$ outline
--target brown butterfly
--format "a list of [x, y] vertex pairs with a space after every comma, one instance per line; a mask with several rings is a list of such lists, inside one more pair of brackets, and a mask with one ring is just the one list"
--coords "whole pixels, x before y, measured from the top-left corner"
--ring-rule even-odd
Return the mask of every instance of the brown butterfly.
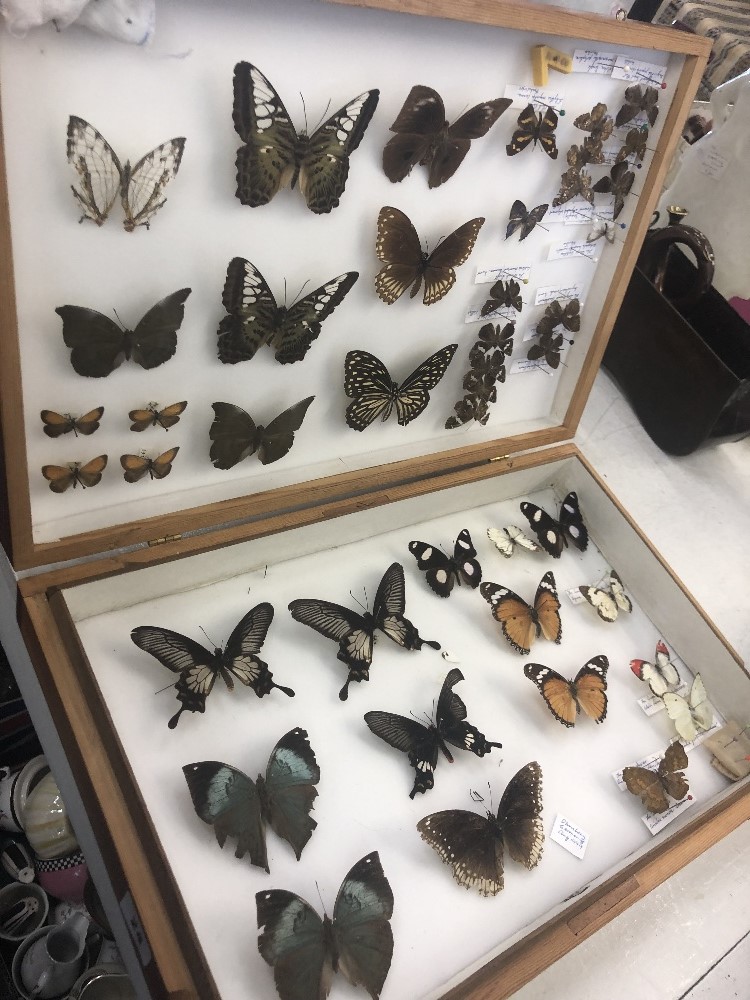
[[561, 360], [561, 355], [564, 345], [564, 338], [562, 334], [553, 337], [551, 334], [540, 336], [539, 342], [530, 346], [527, 353], [527, 360], [536, 361], [543, 359], [548, 366], [555, 370], [558, 368]]
[[575, 726], [576, 716], [581, 710], [597, 723], [603, 722], [607, 714], [606, 675], [609, 664], [606, 655], [598, 655], [589, 660], [578, 672], [574, 680], [569, 680], [550, 668], [540, 664], [528, 663], [524, 666], [524, 674], [536, 684], [550, 711], [557, 720], [566, 727]]
[[66, 466], [46, 465], [42, 467], [42, 474], [49, 482], [49, 489], [56, 493], [64, 493], [72, 484], [75, 489], [79, 483], [83, 488], [95, 486], [99, 483], [108, 460], [108, 455], [100, 455], [84, 465], [78, 462], [72, 462]]
[[548, 203], [541, 204], [528, 211], [522, 200], [516, 200], [512, 205], [506, 230], [506, 240], [520, 229], [520, 237], [519, 242], [524, 240], [541, 221], [549, 207]]
[[571, 167], [561, 175], [561, 181], [559, 193], [553, 200], [553, 206], [558, 206], [567, 202], [574, 198], [580, 196], [592, 205], [594, 199], [591, 187], [591, 176], [584, 171]]
[[628, 131], [623, 145], [616, 155], [615, 162], [618, 163], [628, 159], [632, 154], [637, 161], [643, 161], [646, 151], [646, 144], [648, 136], [648, 129], [644, 128], [634, 128]]
[[613, 220], [617, 218], [624, 206], [624, 199], [629, 193], [635, 179], [635, 174], [628, 170], [627, 162], [621, 161], [613, 166], [608, 177], [601, 178], [593, 187], [593, 191], [599, 193], [611, 193], [614, 197]]
[[187, 400], [169, 405], [159, 411], [157, 403], [149, 403], [146, 409], [136, 409], [129, 411], [129, 418], [132, 422], [130, 431], [141, 432], [152, 426], [160, 426], [166, 431], [179, 421], [181, 415], [187, 407]]
[[472, 253], [477, 237], [485, 219], [480, 217], [469, 220], [440, 242], [431, 253], [423, 252], [417, 232], [408, 217], [398, 209], [386, 206], [381, 209], [378, 218], [376, 245], [377, 256], [385, 265], [376, 276], [375, 285], [378, 296], [387, 304], [392, 304], [411, 286], [410, 298], [416, 297], [424, 278], [423, 304], [430, 305], [442, 299], [454, 285], [456, 277], [454, 268], [464, 263]]
[[567, 152], [566, 157], [569, 166], [578, 169], [588, 164], [601, 164], [605, 162], [605, 157], [602, 146], [602, 141], [586, 135], [581, 146], [576, 145], [572, 145]]
[[517, 281], [511, 279], [506, 282], [500, 279], [490, 288], [489, 297], [481, 307], [481, 316], [485, 316], [503, 307], [512, 308], [519, 313], [522, 309], [523, 303], [521, 296], [520, 285]]
[[549, 337], [555, 328], [561, 324], [567, 331], [576, 332], [580, 331], [580, 301], [576, 298], [572, 298], [563, 308], [559, 300], [555, 299], [547, 305], [545, 313], [537, 324], [537, 334], [544, 338]]
[[597, 103], [590, 112], [578, 116], [573, 123], [576, 128], [590, 133], [593, 140], [600, 144], [608, 139], [612, 133], [614, 125], [611, 117], [607, 116], [607, 105], [602, 103]]
[[625, 99], [615, 118], [615, 125], [620, 126], [632, 120], [642, 111], [645, 115], [652, 128], [658, 116], [658, 109], [657, 105], [659, 93], [656, 88], [648, 87], [643, 91], [639, 84], [625, 89]]
[[101, 418], [104, 412], [104, 407], [98, 407], [78, 417], [74, 417], [70, 413], [62, 414], [48, 410], [42, 410], [40, 414], [41, 419], [44, 424], [44, 433], [50, 437], [56, 438], [72, 431], [76, 437], [80, 434], [87, 436], [95, 432], [99, 427]]
[[623, 769], [622, 776], [629, 792], [640, 797], [644, 805], [650, 813], [661, 813], [666, 811], [670, 805], [667, 796], [679, 801], [683, 799], [689, 790], [689, 783], [682, 770], [688, 766], [688, 759], [685, 749], [677, 739], [667, 749], [656, 770], [637, 766], [630, 766]]
[[541, 636], [560, 645], [562, 633], [562, 626], [559, 611], [560, 606], [553, 573], [549, 570], [542, 578], [536, 592], [533, 608], [512, 591], [491, 582], [481, 583], [480, 593], [491, 606], [493, 617], [500, 623], [504, 636], [513, 648], [523, 655], [527, 655], [535, 639]]
[[558, 123], [558, 116], [551, 107], [547, 107], [545, 112], [536, 113], [532, 104], [528, 104], [517, 118], [518, 129], [513, 133], [511, 141], [506, 147], [507, 156], [513, 156], [525, 149], [532, 141], [535, 147], [538, 141], [543, 150], [553, 159], [557, 159], [558, 153], [554, 131]]
[[452, 125], [447, 123], [444, 104], [439, 94], [429, 86], [415, 85], [411, 90], [390, 130], [397, 133], [385, 146], [383, 154], [383, 169], [390, 182], [401, 182], [417, 163], [428, 168], [428, 186], [434, 188], [444, 183], [456, 172], [469, 150], [472, 140], [483, 137], [502, 114], [513, 102], [509, 99], [499, 99], [479, 104], [467, 111]]
[[171, 471], [173, 462], [180, 448], [175, 446], [154, 459], [132, 454], [125, 454], [120, 457], [120, 462], [124, 472], [124, 478], [126, 482], [133, 483], [138, 481], [148, 473], [151, 480], [165, 478]]

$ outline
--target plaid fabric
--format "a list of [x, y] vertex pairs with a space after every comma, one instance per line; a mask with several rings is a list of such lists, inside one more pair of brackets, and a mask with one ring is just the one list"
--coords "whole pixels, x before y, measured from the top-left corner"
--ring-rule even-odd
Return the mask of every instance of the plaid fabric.
[[711, 38], [713, 43], [711, 56], [697, 94], [698, 100], [707, 100], [714, 89], [721, 84], [738, 76], [750, 68], [750, 3], [746, 0], [671, 0], [656, 15], [654, 22], [670, 25], [676, 20], [697, 34]]

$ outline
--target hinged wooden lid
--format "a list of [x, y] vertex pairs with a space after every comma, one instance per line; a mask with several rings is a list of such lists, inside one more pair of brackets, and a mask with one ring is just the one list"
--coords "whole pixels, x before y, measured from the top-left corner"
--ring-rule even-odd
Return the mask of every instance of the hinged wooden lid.
[[[75, 32], [2, 39], [3, 196], [0, 200], [0, 304], [3, 424], [15, 567], [20, 569], [234, 525], [310, 505], [324, 511], [327, 502], [569, 439], [575, 432], [709, 47], [707, 42], [684, 34], [523, 5], [374, 0], [371, 4], [319, 5], [315, 0], [295, 0], [295, 10], [261, 1], [245, 11], [189, 4], [161, 12], [155, 53]], [[470, 105], [531, 82], [531, 47], [542, 42], [571, 53], [582, 48], [624, 56], [630, 71], [646, 62], [666, 70], [655, 125], [613, 243], [596, 241], [596, 262], [579, 251], [554, 259], [558, 243], [584, 241], [592, 223], [568, 226], [554, 220], [523, 242], [503, 238], [512, 202], [553, 203], [569, 147], [586, 136], [572, 121], [602, 100], [614, 116], [631, 81], [583, 73], [550, 77], [544, 100], [562, 99], [556, 162], [536, 148], [510, 158], [505, 151], [527, 96], [521, 94], [446, 185], [429, 191], [421, 166], [398, 186], [387, 181], [379, 161], [393, 121], [415, 81], [439, 88], [451, 121]], [[328, 216], [309, 213], [298, 191], [281, 191], [270, 204], [251, 210], [234, 199], [234, 160], [240, 141], [231, 127], [232, 67], [242, 59], [254, 62], [273, 83], [300, 132], [304, 116], [294, 95], [302, 90], [312, 123], [366, 89], [380, 88], [380, 104], [356, 153], [340, 206]], [[360, 277], [300, 364], [279, 365], [265, 346], [250, 362], [222, 366], [214, 352], [227, 261], [242, 255], [262, 272], [278, 303], [309, 279], [306, 293], [347, 270]], [[102, 132], [124, 164], [177, 134], [188, 137], [183, 164], [150, 231], [123, 232], [120, 206], [101, 229], [78, 218], [64, 155], [65, 131], [70, 114], [82, 116]], [[106, 378], [85, 378], [72, 371], [55, 307], [73, 303], [110, 315], [113, 306], [130, 329], [157, 300], [183, 286], [191, 289], [174, 359], [148, 372], [128, 361]], [[428, 248], [472, 217], [486, 218], [476, 246], [447, 297], [426, 309], [419, 298], [386, 306], [374, 294], [376, 218], [385, 204], [407, 213]], [[492, 284], [473, 283], [478, 269], [531, 265], [515, 333], [515, 346], [488, 423], [446, 430], [481, 323], [464, 322], [469, 307], [480, 308]], [[344, 423], [343, 360], [354, 348], [377, 354], [397, 384], [431, 353], [453, 342], [459, 349], [421, 418], [402, 428], [393, 417], [358, 434]], [[226, 473], [213, 468], [208, 457], [211, 403], [221, 400], [242, 406], [259, 425], [310, 394], [316, 397], [288, 455], [265, 467], [253, 456]], [[539, 288], [578, 286], [582, 324], [555, 374], [513, 372], [529, 348], [524, 339], [543, 313]], [[43, 465], [87, 461], [104, 453], [110, 460], [97, 488], [52, 494], [40, 471]], [[106, 411], [96, 436], [46, 438], [38, 414], [43, 409], [82, 414], [100, 404]], [[118, 456], [144, 450], [151, 458], [176, 445], [181, 450], [167, 479], [124, 482]], [[188, 409], [167, 435], [158, 428], [136, 435], [129, 432], [128, 411], [154, 400], [164, 406], [186, 398]], [[596, 195], [596, 211], [605, 211], [612, 199]], [[607, 166], [589, 168], [594, 178], [609, 175]]]

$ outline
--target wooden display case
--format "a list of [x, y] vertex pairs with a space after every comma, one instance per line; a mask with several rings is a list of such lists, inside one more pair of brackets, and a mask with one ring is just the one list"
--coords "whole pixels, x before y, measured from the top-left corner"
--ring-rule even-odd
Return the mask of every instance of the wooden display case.
[[[3, 420], [15, 568], [20, 571], [25, 637], [115, 885], [131, 893], [148, 945], [143, 968], [155, 997], [274, 997], [273, 976], [255, 950], [254, 892], [281, 886], [314, 901], [316, 878], [329, 914], [340, 879], [359, 856], [378, 848], [396, 897], [394, 962], [382, 996], [505, 997], [750, 815], [746, 782], [730, 788], [698, 747], [689, 758], [694, 804], [653, 840], [641, 821], [639, 804], [618, 791], [609, 773], [667, 744], [668, 720], [643, 716], [628, 659], [648, 656], [662, 635], [690, 674], [701, 672], [720, 718], [750, 713], [750, 681], [738, 658], [569, 439], [573, 437], [709, 47], [680, 33], [538, 8], [485, 3], [318, 4], [226, 3], [211, 9], [175, 0], [162, 5], [155, 52], [147, 53], [80, 35], [4, 41], [2, 80], [7, 202], [3, 202], [2, 324]], [[531, 82], [531, 46], [614, 54], [664, 69], [660, 112], [615, 238], [591, 259], [550, 260], [548, 245], [586, 236], [591, 226], [555, 222], [523, 243], [503, 239], [510, 204], [552, 202], [569, 146], [585, 135], [571, 121], [601, 99], [613, 114], [629, 82], [585, 73], [551, 77], [545, 90], [563, 103], [556, 163], [538, 149], [504, 156], [522, 103], [510, 107], [445, 186], [430, 192], [419, 167], [397, 187], [381, 175], [380, 154], [405, 95], [416, 81], [438, 88], [452, 121], [466, 106]], [[345, 706], [335, 697], [343, 678], [330, 641], [303, 632], [283, 608], [294, 597], [315, 596], [344, 603], [372, 595], [383, 570], [398, 559], [407, 573], [407, 615], [459, 661], [470, 719], [504, 750], [437, 770], [435, 789], [410, 803], [407, 762], [368, 733], [360, 716], [368, 709], [427, 712], [449, 665], [429, 649], [412, 654], [378, 643], [370, 683], [355, 685]], [[329, 217], [312, 216], [298, 192], [281, 192], [270, 205], [251, 210], [233, 199], [232, 67], [249, 59], [273, 82], [299, 128], [297, 90], [303, 91], [310, 121], [367, 88], [380, 87], [380, 105], [352, 164], [342, 203]], [[294, 725], [307, 727], [323, 773], [314, 815], [320, 824], [299, 865], [270, 833], [271, 876], [219, 849], [193, 812], [179, 767], [195, 759], [223, 759], [255, 775], [278, 738]], [[531, 874], [508, 861], [504, 892], [490, 901], [460, 891], [414, 830], [417, 819], [439, 808], [468, 807], [467, 791], [489, 783], [496, 798], [518, 766], [538, 758], [545, 775], [545, 832], [558, 812], [588, 828], [592, 842], [582, 863], [548, 841], [540, 867]], [[226, 261], [238, 254], [255, 262], [281, 302], [281, 289], [357, 268], [361, 276], [301, 365], [278, 366], [269, 351], [234, 367], [219, 365], [213, 347]], [[204, 714], [184, 716], [174, 733], [166, 727], [174, 699], [153, 693], [165, 674], [128, 640], [135, 624], [161, 624], [198, 638], [199, 625], [221, 642], [246, 609], [270, 599], [277, 616], [264, 649], [277, 681], [295, 687], [295, 699], [214, 690]], [[149, 232], [123, 233], [118, 212], [100, 229], [78, 220], [65, 177], [64, 128], [70, 113], [89, 119], [131, 161], [172, 134], [188, 136], [184, 164]], [[509, 649], [479, 595], [461, 590], [439, 605], [406, 549], [412, 536], [447, 546], [469, 526], [487, 578], [531, 596], [543, 572], [553, 568], [563, 603], [564, 641], [559, 648], [541, 641], [524, 660]], [[122, 367], [102, 382], [72, 372], [53, 308], [65, 303], [126, 310], [129, 325], [171, 289], [193, 288], [171, 369]], [[426, 309], [419, 300], [384, 306], [373, 291], [375, 221], [381, 205], [403, 209], [430, 244], [476, 214], [487, 218], [476, 249], [444, 300]], [[478, 328], [464, 318], [492, 286], [471, 281], [476, 270], [531, 265], [509, 372], [487, 426], [445, 430]], [[454, 341], [460, 349], [422, 417], [405, 429], [392, 422], [355, 434], [343, 421], [342, 355], [356, 346], [378, 354], [397, 380], [433, 351]], [[289, 455], [276, 468], [251, 460], [223, 475], [207, 461], [211, 401], [232, 400], [263, 421], [310, 393], [317, 397]], [[501, 558], [484, 536], [485, 527], [518, 521], [517, 501], [530, 497], [550, 511], [568, 490], [576, 489], [594, 543], [586, 554]], [[571, 675], [593, 654], [610, 658], [610, 714], [603, 728], [582, 721], [570, 733], [556, 724], [520, 667], [535, 659]], [[539, 287], [580, 287], [582, 325], [556, 374], [512, 372], [511, 363], [524, 356]], [[120, 452], [137, 450], [123, 417], [132, 406], [189, 399], [179, 426], [142, 444], [150, 450], [181, 446], [172, 474], [161, 482], [126, 484], [114, 473]], [[563, 592], [597, 579], [615, 565], [637, 606], [629, 621], [604, 626], [588, 606], [574, 608]], [[107, 451], [108, 471], [98, 488], [52, 496], [37, 469]], [[70, 444], [43, 438], [39, 409], [80, 412], [103, 403], [107, 412], [97, 436]], [[332, 995], [350, 995], [339, 976]]]

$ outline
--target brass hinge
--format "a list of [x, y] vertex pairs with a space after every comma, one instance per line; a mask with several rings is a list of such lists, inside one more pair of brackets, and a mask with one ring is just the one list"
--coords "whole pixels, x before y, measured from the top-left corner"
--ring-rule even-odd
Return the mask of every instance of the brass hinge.
[[489, 463], [501, 462], [505, 462], [509, 468], [513, 466], [513, 461], [510, 455], [506, 453], [506, 455], [491, 457], [488, 459]]
[[182, 537], [180, 533], [168, 535], [148, 541], [148, 546], [151, 547], [178, 540]]

